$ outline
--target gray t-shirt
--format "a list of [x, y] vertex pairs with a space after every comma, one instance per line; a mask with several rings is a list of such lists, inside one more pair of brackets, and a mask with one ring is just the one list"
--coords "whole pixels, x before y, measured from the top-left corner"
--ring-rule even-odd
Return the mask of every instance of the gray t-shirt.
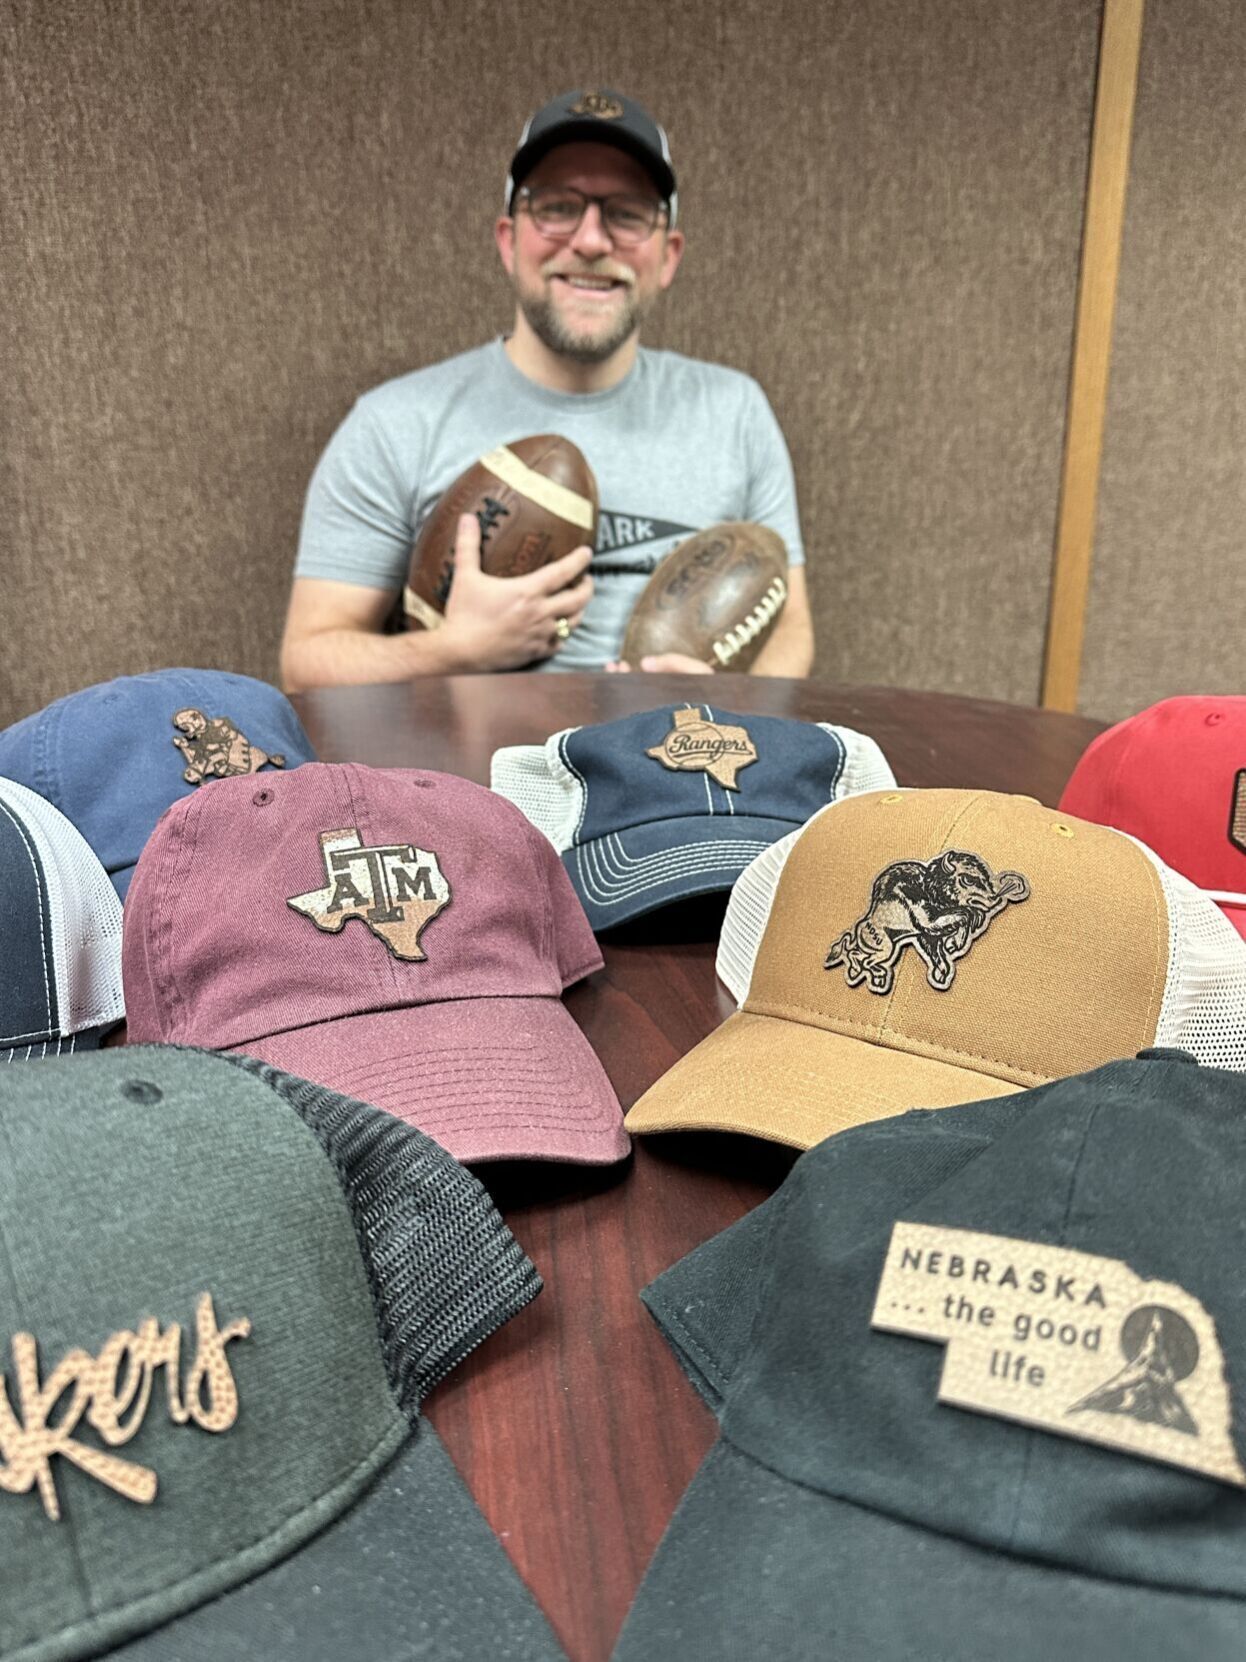
[[804, 561], [791, 465], [781, 430], [758, 383], [743, 373], [666, 351], [639, 349], [636, 365], [620, 384], [602, 393], [568, 394], [544, 388], [514, 368], [500, 340], [384, 383], [361, 397], [331, 439], [311, 479], [303, 519], [295, 575], [398, 590], [405, 584], [413, 541], [445, 489], [486, 450], [530, 435], [555, 431], [581, 448], [597, 476], [601, 512], [592, 571], [596, 590], [579, 627], [560, 651], [537, 667], [559, 670], [592, 669], [617, 656], [627, 619], [648, 577], [662, 558], [691, 534], [723, 520], [751, 520], [769, 525], [784, 539], [792, 564]]

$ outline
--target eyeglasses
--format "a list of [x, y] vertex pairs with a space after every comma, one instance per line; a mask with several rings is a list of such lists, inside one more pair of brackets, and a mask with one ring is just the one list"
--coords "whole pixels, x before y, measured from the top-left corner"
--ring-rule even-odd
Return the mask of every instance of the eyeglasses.
[[586, 194], [571, 186], [552, 186], [521, 187], [517, 194], [520, 205], [526, 208], [539, 231], [552, 238], [568, 238], [579, 228], [589, 204], [597, 204], [604, 227], [614, 242], [620, 245], [638, 245], [652, 235], [662, 217], [667, 211], [667, 204], [651, 198], [620, 194], [602, 196]]

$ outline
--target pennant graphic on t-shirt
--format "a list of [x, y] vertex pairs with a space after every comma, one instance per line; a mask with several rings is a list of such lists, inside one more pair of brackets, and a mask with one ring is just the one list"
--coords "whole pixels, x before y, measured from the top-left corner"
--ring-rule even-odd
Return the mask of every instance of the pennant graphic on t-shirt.
[[[683, 539], [697, 531], [695, 527], [636, 514], [625, 514], [602, 508], [598, 515], [598, 526], [595, 550], [596, 556], [641, 548], [673, 538]], [[657, 555], [651, 557], [646, 569], [651, 570], [657, 566]]]

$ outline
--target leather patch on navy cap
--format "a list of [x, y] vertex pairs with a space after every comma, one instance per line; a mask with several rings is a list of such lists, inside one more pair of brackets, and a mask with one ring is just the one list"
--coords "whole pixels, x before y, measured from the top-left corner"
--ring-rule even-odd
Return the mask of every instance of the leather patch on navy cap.
[[647, 749], [645, 753], [671, 771], [700, 771], [715, 779], [724, 789], [738, 791], [737, 776], [740, 770], [758, 760], [758, 751], [747, 730], [741, 726], [725, 725], [707, 718], [695, 708], [676, 710], [672, 728], [660, 745]]
[[249, 741], [227, 716], [208, 718], [199, 709], [185, 708], [173, 714], [172, 723], [182, 736], [173, 738], [172, 742], [181, 752], [187, 764], [182, 775], [188, 784], [197, 785], [209, 779], [254, 774], [266, 765], [281, 769], [285, 764], [285, 756], [277, 754], [269, 755]]
[[570, 113], [576, 115], [586, 115], [605, 120], [617, 119], [624, 114], [623, 106], [619, 100], [601, 92], [584, 92], [570, 108]]
[[965, 956], [993, 919], [1009, 905], [1025, 901], [1030, 895], [1029, 881], [1019, 872], [1007, 871], [995, 876], [984, 859], [970, 852], [949, 850], [930, 860], [899, 860], [887, 866], [874, 880], [868, 910], [828, 949], [823, 968], [843, 967], [850, 987], [867, 983], [870, 992], [882, 995], [891, 993], [897, 964], [906, 948], [911, 946], [925, 966], [929, 986], [943, 992], [954, 984], [956, 961]]

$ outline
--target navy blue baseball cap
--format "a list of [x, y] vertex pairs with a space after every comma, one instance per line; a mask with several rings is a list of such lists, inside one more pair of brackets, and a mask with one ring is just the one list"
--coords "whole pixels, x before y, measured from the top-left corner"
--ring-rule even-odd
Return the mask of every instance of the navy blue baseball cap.
[[509, 169], [504, 198], [506, 213], [512, 213], [515, 193], [539, 160], [559, 145], [579, 141], [607, 144], [628, 153], [646, 169], [669, 208], [669, 223], [674, 226], [677, 215], [677, 186], [666, 132], [639, 103], [611, 89], [569, 91], [553, 99], [533, 114], [525, 125]]
[[115, 679], [69, 694], [0, 733], [0, 775], [15, 780], [52, 802], [81, 832], [102, 863], [119, 897], [124, 900], [137, 858], [160, 817], [171, 804], [217, 778], [292, 767], [317, 758], [293, 706], [275, 687], [256, 679], [223, 671], [177, 668]]
[[0, 913], [4, 949], [0, 957], [0, 1065], [97, 1047], [103, 1035], [123, 1018], [122, 961], [122, 906], [101, 864], [80, 833], [54, 805], [20, 784], [0, 777]]
[[562, 731], [539, 746], [504, 747], [493, 755], [491, 787], [517, 804], [559, 852], [594, 929], [605, 929], [687, 897], [729, 889], [753, 859], [831, 802], [852, 794], [895, 786], [893, 773], [873, 739], [846, 728], [783, 718], [731, 714], [707, 703], [664, 706], [610, 722]]

